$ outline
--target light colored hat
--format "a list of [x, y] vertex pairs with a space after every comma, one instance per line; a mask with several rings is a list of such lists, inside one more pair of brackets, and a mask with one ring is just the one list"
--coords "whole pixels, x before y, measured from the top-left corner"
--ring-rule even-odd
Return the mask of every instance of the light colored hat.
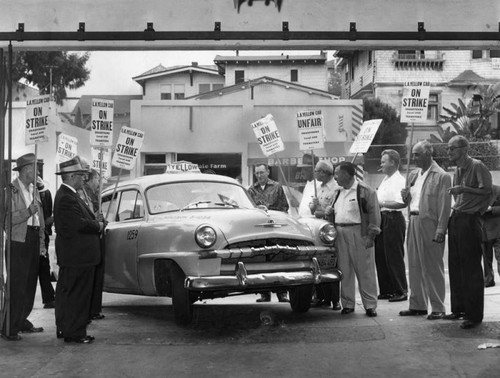
[[16, 167], [13, 168], [14, 171], [20, 171], [22, 167], [26, 166], [27, 165], [33, 165], [35, 161], [35, 154], [33, 153], [28, 153], [24, 155], [23, 155], [16, 160]]
[[75, 157], [67, 161], [63, 162], [59, 164], [59, 171], [55, 173], [57, 174], [55, 175], [60, 175], [68, 173], [83, 172], [88, 172], [87, 170], [83, 168], [80, 162], [80, 158], [76, 155]]

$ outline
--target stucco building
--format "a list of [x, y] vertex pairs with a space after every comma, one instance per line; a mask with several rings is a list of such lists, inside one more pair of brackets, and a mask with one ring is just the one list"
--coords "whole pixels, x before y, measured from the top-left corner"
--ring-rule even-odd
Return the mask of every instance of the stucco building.
[[[341, 75], [342, 98], [360, 99], [366, 97], [375, 97], [390, 105], [400, 112], [401, 108], [402, 89], [405, 81], [430, 81], [431, 87], [427, 121], [415, 125], [415, 139], [428, 138], [430, 133], [437, 133], [437, 122], [444, 106], [449, 107], [451, 103], [457, 103], [460, 98], [466, 103], [471, 99], [474, 93], [475, 86], [479, 84], [492, 84], [500, 81], [500, 50], [445, 50], [441, 51], [415, 50], [375, 50], [371, 51], [341, 50], [335, 55], [339, 58], [338, 65]], [[498, 113], [491, 121], [493, 128], [498, 132], [493, 136], [498, 136], [499, 119]]]

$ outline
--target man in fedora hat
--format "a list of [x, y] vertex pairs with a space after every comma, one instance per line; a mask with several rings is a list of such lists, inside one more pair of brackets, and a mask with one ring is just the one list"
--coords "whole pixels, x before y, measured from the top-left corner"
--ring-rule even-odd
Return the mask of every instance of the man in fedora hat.
[[57, 174], [61, 176], [63, 182], [55, 195], [54, 208], [54, 220], [56, 231], [55, 245], [58, 264], [60, 268], [58, 281], [56, 289], [56, 316], [57, 338], [64, 337], [64, 342], [91, 343], [95, 338], [86, 334], [86, 328], [88, 324], [95, 270], [100, 260], [100, 233], [104, 230], [105, 224], [102, 217], [97, 218], [77, 193], [83, 186], [88, 171], [82, 167], [79, 157], [75, 156], [71, 160], [61, 163]]
[[36, 174], [35, 154], [29, 153], [18, 158], [14, 170], [18, 172], [18, 177], [10, 183], [12, 223], [10, 263], [10, 316], [9, 329], [5, 318], [1, 333], [2, 337], [7, 340], [21, 340], [19, 333], [34, 333], [43, 331], [43, 327], [36, 327], [27, 319], [33, 308], [36, 290], [40, 255], [46, 253], [44, 244], [45, 232], [44, 216], [39, 194], [34, 185]]

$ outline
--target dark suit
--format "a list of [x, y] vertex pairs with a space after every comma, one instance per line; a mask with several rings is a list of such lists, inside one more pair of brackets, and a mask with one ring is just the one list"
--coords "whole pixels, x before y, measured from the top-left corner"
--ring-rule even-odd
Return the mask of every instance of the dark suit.
[[63, 183], [56, 194], [54, 205], [54, 220], [56, 231], [55, 245], [58, 264], [60, 268], [58, 281], [56, 289], [56, 324], [58, 331], [62, 331], [65, 337], [73, 337], [77, 338], [86, 336], [86, 329], [91, 300], [95, 269], [100, 260], [100, 225], [93, 214], [79, 196]]
[[52, 235], [52, 221], [49, 219], [52, 217], [53, 209], [52, 210], [53, 204], [52, 195], [48, 189], [39, 192], [45, 219], [45, 246], [47, 253], [40, 256], [38, 275], [42, 297], [42, 301], [44, 304], [48, 304], [54, 301], [55, 297], [55, 292], [51, 282], [50, 263], [48, 248], [50, 240], [50, 235]]

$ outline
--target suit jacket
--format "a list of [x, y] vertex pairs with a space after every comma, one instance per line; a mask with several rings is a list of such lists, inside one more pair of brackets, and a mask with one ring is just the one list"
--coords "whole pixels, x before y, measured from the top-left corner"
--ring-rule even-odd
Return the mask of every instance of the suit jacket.
[[[24, 243], [25, 241], [27, 230], [27, 222], [30, 217], [30, 215], [23, 196], [21, 187], [22, 183], [20, 183], [19, 179], [15, 179], [10, 185], [12, 202], [12, 240], [18, 242]], [[45, 252], [45, 246], [44, 242], [45, 238], [45, 234], [44, 213], [38, 190], [35, 190], [34, 194], [39, 210], [38, 214], [40, 225], [40, 232], [39, 230], [41, 252]]]
[[[447, 191], [451, 186], [451, 176], [444, 171], [434, 160], [429, 168], [429, 172], [423, 184], [419, 204], [419, 217], [431, 219], [437, 221], [437, 227], [436, 232], [445, 234], [447, 229], [451, 208], [451, 196]], [[410, 185], [413, 186], [421, 169], [410, 171], [409, 180]]]
[[91, 211], [78, 195], [65, 185], [61, 185], [55, 196], [54, 205], [54, 220], [56, 232], [56, 238], [55, 243], [58, 265], [62, 267], [83, 267], [97, 265], [100, 261], [100, 225]]
[[490, 241], [495, 240], [500, 238], [500, 186], [493, 185], [491, 198], [489, 204], [491, 208], [484, 213], [481, 218], [482, 222], [483, 230], [483, 241]]

